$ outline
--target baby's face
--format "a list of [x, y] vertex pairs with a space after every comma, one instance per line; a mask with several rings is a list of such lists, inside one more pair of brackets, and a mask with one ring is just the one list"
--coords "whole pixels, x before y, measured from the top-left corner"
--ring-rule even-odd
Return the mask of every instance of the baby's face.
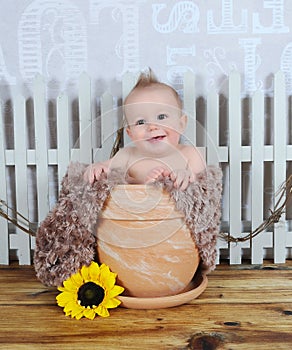
[[127, 132], [131, 139], [143, 154], [153, 156], [163, 155], [165, 153], [172, 152], [174, 147], [176, 148], [179, 142], [180, 136], [184, 131], [186, 124], [186, 117], [182, 115], [180, 107], [176, 98], [171, 90], [163, 86], [156, 85], [137, 89], [127, 98], [125, 108], [125, 115], [128, 123]]

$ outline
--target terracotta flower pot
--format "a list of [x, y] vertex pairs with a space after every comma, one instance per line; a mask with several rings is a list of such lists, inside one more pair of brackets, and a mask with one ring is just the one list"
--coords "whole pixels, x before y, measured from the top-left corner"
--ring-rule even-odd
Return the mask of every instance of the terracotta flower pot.
[[197, 269], [199, 262], [199, 254], [196, 246], [185, 223], [183, 214], [175, 209], [174, 201], [170, 198], [169, 194], [161, 189], [144, 185], [118, 185], [112, 191], [100, 216], [97, 231], [97, 247], [99, 260], [109, 266], [118, 275], [117, 283], [125, 288], [124, 295], [142, 298], [172, 296], [184, 291], [190, 283]]

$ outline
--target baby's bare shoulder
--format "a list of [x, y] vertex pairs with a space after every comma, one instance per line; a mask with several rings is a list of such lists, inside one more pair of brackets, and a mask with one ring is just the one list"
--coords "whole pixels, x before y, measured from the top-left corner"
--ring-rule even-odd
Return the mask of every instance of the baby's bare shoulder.
[[187, 145], [181, 144], [180, 146], [180, 150], [186, 157], [190, 156], [191, 157], [199, 157], [200, 155], [200, 154], [197, 148], [191, 145]]
[[200, 172], [205, 169], [206, 165], [204, 157], [202, 153], [195, 147], [191, 145], [182, 145], [182, 150], [181, 150], [188, 162], [188, 165], [192, 170], [195, 174], [196, 173]]
[[117, 154], [116, 155], [120, 157], [128, 156], [130, 155], [132, 151], [131, 148], [133, 147], [123, 147], [125, 148], [120, 148]]
[[129, 160], [131, 156], [131, 152], [129, 149], [129, 147], [124, 147], [126, 148], [120, 148], [119, 150], [109, 161], [111, 165], [111, 168], [118, 167], [125, 167]]

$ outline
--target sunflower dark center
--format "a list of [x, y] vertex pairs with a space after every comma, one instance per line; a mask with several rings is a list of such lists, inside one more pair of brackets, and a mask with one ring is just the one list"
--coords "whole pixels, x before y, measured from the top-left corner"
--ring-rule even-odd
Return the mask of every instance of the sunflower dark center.
[[105, 293], [103, 288], [93, 282], [87, 282], [80, 287], [78, 291], [78, 300], [80, 301], [80, 305], [81, 305], [85, 307], [90, 307], [97, 306], [103, 301]]

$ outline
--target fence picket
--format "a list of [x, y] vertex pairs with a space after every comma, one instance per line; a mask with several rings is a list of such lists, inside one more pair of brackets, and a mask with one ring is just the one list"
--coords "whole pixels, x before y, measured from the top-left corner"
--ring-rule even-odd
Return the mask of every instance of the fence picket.
[[[229, 110], [228, 114], [229, 126], [229, 179], [230, 183], [229, 190], [229, 199], [230, 203], [229, 208], [229, 220], [230, 234], [235, 237], [239, 236], [242, 230], [241, 223], [241, 148], [241, 113], [240, 76], [238, 72], [231, 72], [229, 79]], [[230, 244], [230, 262], [233, 264], [241, 264], [242, 249], [243, 245], [242, 243], [238, 244]]]
[[[7, 202], [6, 178], [6, 169], [5, 148], [4, 125], [4, 123], [2, 108], [3, 108], [1, 101], [0, 108], [0, 199]], [[1, 242], [0, 247], [0, 264], [5, 264], [6, 266], [9, 262], [9, 241], [8, 222], [0, 215], [0, 223], [1, 231], [0, 229], [1, 234], [0, 239]], [[3, 211], [6, 212], [6, 210], [3, 206]], [[0, 203], [0, 208], [2, 208], [1, 205]]]
[[[124, 101], [134, 86], [136, 82], [136, 77], [132, 74], [128, 72], [123, 75], [122, 86], [122, 100]], [[127, 133], [124, 131], [123, 135], [124, 145], [126, 145], [130, 143], [131, 141]]]
[[135, 84], [137, 80], [137, 78], [133, 73], [127, 72], [123, 75], [122, 84], [122, 96], [123, 100], [126, 98], [131, 91]]
[[[28, 204], [28, 194], [27, 171], [27, 151], [26, 136], [27, 138], [26, 129], [27, 131], [26, 123], [25, 102], [24, 97], [19, 95], [15, 98], [14, 113], [14, 132], [16, 136], [14, 139], [15, 161], [15, 179], [16, 207], [17, 211], [27, 218], [29, 217]], [[16, 228], [16, 235], [11, 235], [10, 242], [10, 249], [17, 249], [19, 263], [22, 265], [28, 265], [31, 263], [30, 250], [30, 236], [28, 235], [18, 228]], [[21, 222], [24, 227], [29, 228], [18, 216], [17, 220]]]
[[80, 75], [79, 83], [79, 140], [80, 146], [79, 161], [86, 163], [92, 163], [93, 158], [92, 151], [92, 124], [91, 101], [91, 93], [90, 80], [87, 74], [84, 73]]
[[57, 140], [58, 176], [59, 183], [62, 178], [66, 172], [68, 165], [70, 161], [70, 142], [69, 138], [70, 134], [69, 123], [69, 104], [67, 95], [61, 94], [63, 95], [58, 96], [57, 101]]
[[[252, 158], [251, 181], [252, 185], [251, 198], [251, 223], [252, 221], [251, 229], [254, 230], [263, 222], [264, 205], [263, 201], [264, 185], [264, 132], [265, 134], [264, 121], [265, 116], [264, 111], [264, 97], [262, 91], [257, 91], [252, 98]], [[268, 246], [267, 241], [268, 237], [268, 233], [263, 233], [254, 238], [251, 243], [252, 247], [251, 254], [251, 262], [254, 264], [261, 264], [263, 261], [263, 249]]]
[[[219, 147], [219, 97], [216, 91], [212, 89], [209, 93], [207, 97], [207, 104], [206, 137], [206, 146], [207, 164], [209, 165], [218, 166], [220, 157], [218, 153]], [[217, 252], [216, 263], [219, 264], [220, 260], [220, 249], [228, 249], [228, 243], [224, 240], [218, 237], [217, 244]]]
[[102, 94], [101, 101], [101, 134], [102, 156], [102, 160], [110, 158], [111, 151], [116, 137], [116, 133], [118, 128], [118, 121], [116, 117], [117, 110], [113, 106], [113, 97], [109, 92]]
[[[275, 194], [286, 179], [286, 154], [287, 148], [286, 143], [287, 131], [286, 133], [287, 122], [286, 118], [287, 114], [286, 109], [285, 80], [283, 72], [276, 72], [274, 79], [274, 154], [274, 176], [273, 174], [274, 182], [274, 192]], [[279, 222], [274, 224], [274, 259], [275, 263], [284, 263], [286, 256], [286, 224], [284, 218], [281, 218]]]
[[219, 97], [215, 90], [212, 90], [207, 97], [207, 121], [206, 125], [207, 129], [206, 141], [207, 151], [207, 164], [217, 166], [219, 165], [219, 156], [218, 152], [219, 144]]
[[46, 98], [45, 85], [42, 76], [38, 75], [35, 80], [33, 88], [34, 94], [34, 112], [35, 134], [35, 154], [36, 176], [38, 200], [38, 221], [41, 222], [46, 216], [49, 211], [49, 191], [48, 168], [48, 158], [47, 127], [47, 121]]
[[184, 90], [183, 94], [184, 98], [183, 99], [184, 111], [188, 117], [188, 122], [187, 127], [184, 133], [184, 135], [188, 142], [189, 142], [194, 145], [196, 145], [196, 105], [195, 82], [195, 75], [192, 71], [187, 71], [184, 75]]

